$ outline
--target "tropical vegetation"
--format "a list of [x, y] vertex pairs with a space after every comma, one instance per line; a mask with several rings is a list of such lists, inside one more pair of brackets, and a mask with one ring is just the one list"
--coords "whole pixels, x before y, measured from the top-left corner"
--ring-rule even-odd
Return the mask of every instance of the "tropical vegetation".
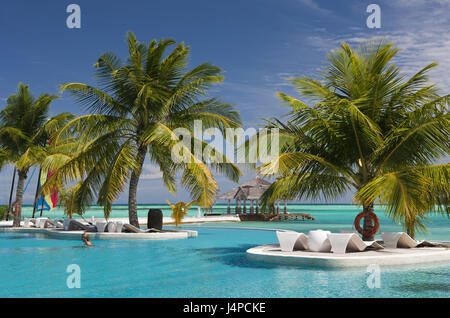
[[6, 220], [6, 215], [7, 217], [8, 211], [9, 211], [8, 206], [0, 206], [0, 220]]
[[63, 113], [49, 118], [50, 104], [59, 96], [43, 94], [36, 98], [30, 93], [29, 86], [20, 83], [16, 94], [10, 96], [7, 100], [7, 105], [0, 113], [0, 126], [1, 162], [2, 166], [8, 163], [12, 164], [17, 168], [18, 180], [15, 198], [15, 202], [17, 205], [17, 210], [14, 217], [13, 226], [20, 226], [21, 212], [25, 182], [30, 168], [41, 164], [48, 154], [63, 150], [58, 148], [59, 144], [51, 143], [51, 135], [70, 120], [74, 116], [68, 113]]
[[[280, 155], [258, 167], [260, 173], [266, 176], [272, 176], [277, 179], [263, 196], [263, 204], [267, 206], [276, 200], [309, 199], [335, 199], [353, 190], [355, 202], [362, 206], [365, 213], [372, 212], [376, 203], [386, 205], [386, 214], [396, 222], [402, 224], [410, 235], [414, 236], [417, 231], [424, 231], [427, 216], [433, 213], [449, 216], [450, 164], [445, 163], [450, 151], [449, 95], [440, 96], [437, 87], [430, 82], [428, 74], [438, 64], [434, 63], [426, 66], [410, 77], [402, 74], [400, 69], [393, 61], [399, 50], [391, 44], [383, 42], [364, 43], [358, 50], [345, 43], [328, 55], [328, 63], [318, 78], [304, 77], [289, 79], [303, 100], [278, 92], [279, 98], [292, 109], [287, 115], [287, 120], [269, 119], [266, 124], [267, 128], [279, 128]], [[372, 218], [365, 217], [363, 231], [369, 230], [374, 226]], [[373, 240], [372, 236], [363, 239]]]
[[77, 192], [81, 185], [81, 181], [75, 185], [68, 187], [59, 188], [58, 193], [58, 206], [60, 207], [64, 207], [64, 213], [69, 219], [73, 218], [73, 215], [77, 214], [81, 216], [84, 214], [81, 211], [76, 208]]
[[[168, 53], [167, 48], [177, 43], [169, 39], [154, 40], [147, 44], [137, 41], [133, 33], [127, 33], [128, 57], [125, 63], [112, 53], [102, 54], [95, 65], [98, 87], [80, 83], [61, 84], [61, 92], [69, 92], [77, 102], [86, 107], [90, 114], [73, 119], [58, 133], [56, 139], [77, 135], [84, 148], [77, 155], [69, 156], [57, 154], [46, 158], [45, 166], [55, 171], [44, 187], [44, 192], [47, 188], [82, 180], [76, 192], [75, 210], [82, 211], [95, 199], [104, 207], [105, 217], [109, 216], [113, 204], [128, 182], [129, 186], [128, 204], [129, 208], [129, 220], [132, 225], [138, 226], [136, 194], [145, 158], [161, 169], [165, 186], [174, 194], [177, 190], [177, 177], [181, 178], [181, 183], [201, 206], [212, 206], [218, 187], [211, 169], [237, 182], [241, 173], [237, 166], [216, 150], [210, 153], [223, 158], [222, 162], [208, 162], [191, 151], [188, 142], [182, 142], [174, 130], [181, 127], [192, 133], [195, 121], [201, 121], [204, 129], [216, 128], [223, 132], [228, 128], [235, 128], [241, 125], [239, 113], [231, 106], [208, 94], [209, 89], [212, 85], [223, 81], [222, 69], [206, 62], [188, 70], [189, 47], [180, 42]], [[172, 158], [172, 150], [177, 146], [190, 160], [179, 162]], [[209, 144], [193, 138], [192, 143], [204, 149]]]
[[193, 202], [187, 204], [184, 202], [179, 202], [175, 204], [171, 204], [169, 200], [165, 201], [168, 203], [172, 210], [171, 218], [173, 218], [175, 222], [176, 227], [178, 227], [181, 223], [183, 219], [187, 214], [191, 206], [197, 202], [193, 201]]

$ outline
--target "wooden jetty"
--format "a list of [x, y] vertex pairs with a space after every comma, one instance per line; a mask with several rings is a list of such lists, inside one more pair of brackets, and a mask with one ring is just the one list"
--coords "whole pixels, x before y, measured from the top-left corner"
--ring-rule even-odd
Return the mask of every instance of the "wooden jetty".
[[241, 221], [264, 221], [268, 222], [281, 221], [300, 221], [315, 220], [315, 218], [309, 214], [307, 213], [289, 213], [285, 214], [284, 213], [280, 214], [243, 214], [239, 215]]
[[314, 220], [316, 219], [309, 214], [305, 213], [290, 213], [288, 214], [277, 214], [272, 216], [267, 220], [268, 222], [279, 221], [295, 221], [302, 220], [300, 221], [310, 220]]

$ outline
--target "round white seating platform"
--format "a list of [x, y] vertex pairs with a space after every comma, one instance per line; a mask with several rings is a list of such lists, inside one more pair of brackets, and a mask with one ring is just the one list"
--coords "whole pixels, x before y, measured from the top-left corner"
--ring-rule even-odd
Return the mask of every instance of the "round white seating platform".
[[[90, 232], [88, 233], [91, 240], [162, 240], [181, 239], [185, 239], [198, 236], [198, 232], [190, 230], [179, 230], [175, 231], [156, 233], [123, 233], [95, 232]], [[52, 229], [30, 228], [0, 228], [0, 233], [16, 233], [43, 234], [53, 238], [66, 239], [70, 240], [75, 239], [80, 240], [84, 231], [65, 231]]]
[[414, 264], [435, 262], [446, 261], [450, 261], [450, 248], [441, 247], [402, 248], [375, 250], [342, 254], [326, 253], [304, 251], [282, 252], [278, 244], [273, 244], [269, 245], [259, 246], [247, 250], [247, 258], [250, 260], [282, 264], [299, 264], [336, 267], [349, 267], [366, 266], [374, 264], [381, 265], [391, 265]]

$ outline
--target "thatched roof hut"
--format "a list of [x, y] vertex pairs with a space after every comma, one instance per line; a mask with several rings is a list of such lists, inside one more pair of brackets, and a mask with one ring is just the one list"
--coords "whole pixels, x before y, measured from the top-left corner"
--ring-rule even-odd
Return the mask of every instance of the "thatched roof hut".
[[[246, 202], [250, 200], [250, 213], [254, 213], [254, 201], [256, 204], [256, 213], [260, 212], [259, 211], [259, 201], [261, 197], [264, 193], [272, 184], [260, 177], [255, 178], [245, 182], [237, 187], [226, 193], [219, 196], [218, 199], [228, 200], [228, 213], [231, 213], [230, 206], [230, 200], [236, 200], [235, 210], [236, 214], [247, 213], [247, 206]], [[241, 208], [241, 202], [243, 202], [243, 211]]]

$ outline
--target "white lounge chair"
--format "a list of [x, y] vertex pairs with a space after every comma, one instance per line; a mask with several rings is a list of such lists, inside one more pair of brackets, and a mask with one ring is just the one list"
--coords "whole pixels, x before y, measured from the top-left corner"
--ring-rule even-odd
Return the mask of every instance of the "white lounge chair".
[[382, 233], [382, 236], [384, 244], [386, 248], [411, 248], [427, 246], [435, 246], [437, 245], [427, 241], [417, 241], [410, 237], [407, 233], [403, 232], [395, 232], [391, 233]]
[[93, 232], [97, 232], [97, 230], [96, 226], [91, 225], [87, 225], [80, 222], [76, 220], [72, 219], [71, 219], [68, 226], [68, 231], [80, 231]]
[[63, 224], [58, 220], [53, 220], [49, 219], [45, 221], [44, 228], [51, 228], [55, 229], [59, 228], [63, 228]]
[[293, 231], [278, 231], [276, 232], [278, 240], [280, 244], [281, 251], [286, 252], [291, 252], [295, 250], [304, 250], [308, 249], [308, 247], [307, 243], [308, 239], [306, 235], [302, 233], [300, 233]]
[[146, 233], [146, 232], [130, 224], [123, 224], [123, 228], [124, 226], [125, 228], [128, 232], [135, 233]]
[[310, 231], [308, 234], [308, 247], [310, 251], [315, 252], [330, 252], [331, 248], [331, 245], [327, 235], [332, 233], [330, 231], [316, 230], [314, 231]]
[[381, 245], [374, 241], [363, 241], [357, 234], [353, 233], [331, 233], [327, 235], [331, 245], [331, 252], [338, 254], [344, 254], [347, 252], [360, 252], [365, 251], [369, 247], [379, 249], [384, 249]]
[[24, 228], [29, 228], [33, 225], [30, 218], [24, 218], [23, 225]]
[[109, 232], [112, 233], [116, 231], [116, 226], [115, 222], [108, 222], [104, 230], [105, 232]]
[[102, 233], [103, 231], [104, 233], [107, 225], [107, 222], [96, 221], [98, 222], [95, 223], [96, 229], [97, 227], [97, 232]]
[[117, 233], [121, 233], [122, 231], [123, 226], [123, 222], [116, 222], [115, 225], [116, 225], [115, 232]]
[[49, 219], [45, 217], [41, 217], [36, 219], [36, 227], [39, 228], [45, 228], [45, 226], [48, 220]]
[[63, 227], [64, 231], [68, 231], [69, 230], [69, 226], [72, 220], [73, 219], [67, 218], [66, 217], [63, 221]]

